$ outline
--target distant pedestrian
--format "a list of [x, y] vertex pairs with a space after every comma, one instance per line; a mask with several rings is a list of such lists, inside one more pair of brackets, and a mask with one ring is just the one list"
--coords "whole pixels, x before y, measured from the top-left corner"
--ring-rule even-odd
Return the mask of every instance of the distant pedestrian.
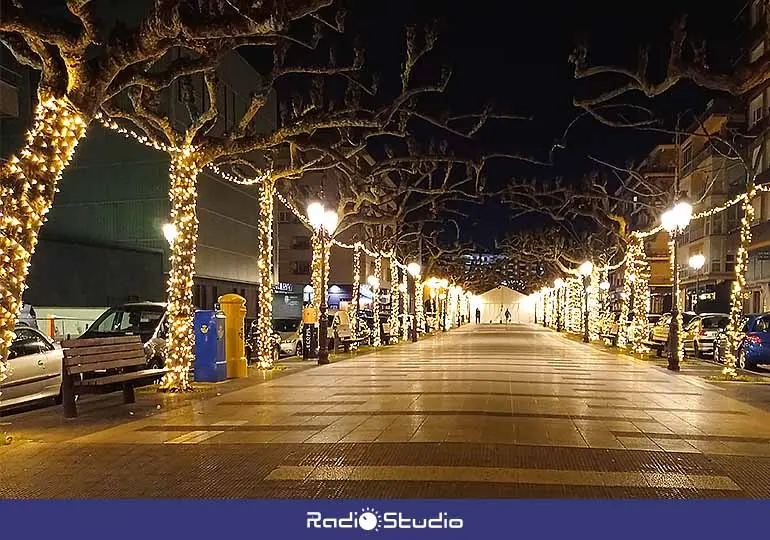
[[510, 311], [507, 309], [506, 308], [505, 315], [506, 324], [508, 324], [510, 323], [511, 315]]
[[481, 313], [479, 308], [477, 307], [475, 312], [476, 324], [480, 324], [481, 320]]

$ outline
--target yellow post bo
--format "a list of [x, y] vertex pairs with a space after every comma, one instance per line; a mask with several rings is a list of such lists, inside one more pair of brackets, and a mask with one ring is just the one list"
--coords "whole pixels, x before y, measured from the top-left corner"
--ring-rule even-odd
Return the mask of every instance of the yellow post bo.
[[247, 310], [245, 309], [246, 299], [236, 294], [226, 294], [218, 298], [219, 306], [226, 316], [225, 325], [225, 351], [227, 366], [227, 378], [244, 378], [248, 377], [247, 361], [245, 354], [245, 344], [244, 323]]

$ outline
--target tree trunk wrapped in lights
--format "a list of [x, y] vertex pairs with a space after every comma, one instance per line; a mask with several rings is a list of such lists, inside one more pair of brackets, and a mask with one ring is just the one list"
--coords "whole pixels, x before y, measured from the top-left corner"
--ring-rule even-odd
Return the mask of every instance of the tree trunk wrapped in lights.
[[399, 288], [400, 278], [400, 269], [396, 266], [391, 264], [391, 276], [390, 299], [390, 313], [389, 317], [390, 333], [391, 338], [394, 342], [397, 340], [400, 334], [399, 318], [400, 302], [400, 292]]
[[567, 281], [569, 285], [569, 298], [568, 302], [569, 306], [569, 331], [576, 334], [582, 334], [583, 320], [583, 291], [582, 278], [572, 278]]
[[409, 340], [410, 325], [408, 323], [409, 304], [408, 283], [408, 273], [406, 268], [401, 268], [401, 299], [400, 308], [401, 334], [401, 339], [405, 342]]
[[423, 333], [425, 328], [424, 303], [424, 287], [421, 279], [419, 276], [415, 278], [415, 296], [414, 301], [416, 302], [415, 307], [415, 315], [417, 327], [417, 333]]
[[373, 346], [378, 348], [381, 344], [381, 341], [379, 299], [379, 287], [381, 276], [381, 257], [378, 255], [375, 259], [375, 265], [374, 274], [376, 287], [372, 286], [373, 297], [372, 301], [373, 323], [373, 330], [374, 334], [373, 339]]
[[361, 251], [361, 246], [358, 242], [354, 244], [353, 263], [353, 279], [351, 305], [349, 314], [351, 335], [354, 340], [357, 339], [357, 335], [360, 304], [360, 273]]
[[322, 263], [324, 259], [324, 250], [323, 249], [320, 228], [313, 231], [312, 240], [312, 252], [311, 273], [312, 301], [312, 305], [316, 310], [320, 310], [322, 281], [322, 271], [323, 273]]
[[168, 283], [168, 311], [169, 331], [167, 343], [166, 366], [168, 371], [161, 382], [160, 389], [167, 391], [185, 391], [190, 389], [189, 371], [194, 359], [193, 296], [193, 289], [198, 230], [198, 221], [196, 213], [197, 197], [197, 179], [200, 169], [195, 157], [195, 149], [188, 146], [171, 153], [169, 201], [171, 205], [171, 223], [175, 226], [176, 234], [172, 244], [171, 266]]
[[730, 320], [728, 328], [728, 335], [730, 339], [730, 345], [725, 355], [725, 366], [722, 373], [729, 376], [736, 376], [736, 356], [742, 339], [743, 313], [743, 303], [745, 298], [746, 282], [746, 273], [748, 262], [748, 253], [752, 236], [751, 227], [754, 217], [754, 208], [752, 202], [757, 193], [757, 189], [753, 181], [749, 185], [747, 195], [742, 204], [742, 217], [740, 227], [740, 243], [736, 253], [735, 270], [735, 279], [732, 285], [731, 293]]
[[257, 323], [257, 349], [258, 367], [268, 369], [273, 367], [273, 353], [274, 347], [272, 325], [272, 313], [273, 293], [272, 288], [273, 254], [273, 216], [275, 185], [273, 179], [267, 179], [261, 184], [259, 193], [258, 252], [259, 293]]
[[649, 267], [644, 250], [644, 239], [640, 236], [634, 234], [628, 248], [626, 263], [627, 272], [625, 276], [626, 288], [630, 289], [631, 302], [631, 308], [633, 316], [631, 323], [628, 327], [628, 341], [633, 352], [644, 352], [646, 348], [644, 344], [648, 329], [648, 321], [647, 317], [650, 301], [649, 280], [650, 274]]
[[590, 284], [588, 294], [588, 307], [589, 337], [590, 341], [597, 341], [600, 337], [600, 323], [601, 319], [600, 300], [600, 271], [594, 266], [590, 276]]
[[27, 132], [27, 143], [23, 149], [4, 163], [0, 169], [0, 257], [2, 261], [0, 268], [0, 381], [4, 376], [9, 346], [12, 340], [17, 316], [20, 309], [31, 257], [35, 250], [39, 231], [52, 204], [61, 173], [70, 160], [78, 142], [84, 136], [86, 124], [81, 115], [72, 108], [66, 100], [49, 97], [36, 106], [33, 127]]

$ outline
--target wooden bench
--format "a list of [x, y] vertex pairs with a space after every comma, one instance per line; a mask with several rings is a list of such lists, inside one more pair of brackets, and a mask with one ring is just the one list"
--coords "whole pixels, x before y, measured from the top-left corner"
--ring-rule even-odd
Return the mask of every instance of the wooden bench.
[[151, 383], [167, 371], [163, 369], [146, 369], [147, 362], [140, 336], [121, 337], [67, 340], [62, 343], [64, 355], [62, 362], [62, 399], [65, 418], [77, 418], [76, 395], [90, 393], [100, 394], [112, 392], [122, 388], [124, 403], [135, 403], [134, 387]]

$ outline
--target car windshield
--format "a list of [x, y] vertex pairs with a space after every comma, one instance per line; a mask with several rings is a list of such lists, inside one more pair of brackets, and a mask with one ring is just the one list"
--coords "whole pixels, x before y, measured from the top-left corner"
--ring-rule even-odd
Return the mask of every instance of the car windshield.
[[718, 317], [707, 317], [702, 319], [702, 327], [705, 329], [720, 329], [726, 327], [729, 321], [729, 318], [725, 316]]
[[273, 330], [277, 332], [293, 332], [297, 330], [300, 323], [300, 319], [273, 319]]
[[91, 333], [121, 333], [150, 334], [154, 332], [163, 316], [165, 309], [161, 306], [123, 306], [115, 308], [111, 308], [98, 318], [93, 324], [90, 329]]

